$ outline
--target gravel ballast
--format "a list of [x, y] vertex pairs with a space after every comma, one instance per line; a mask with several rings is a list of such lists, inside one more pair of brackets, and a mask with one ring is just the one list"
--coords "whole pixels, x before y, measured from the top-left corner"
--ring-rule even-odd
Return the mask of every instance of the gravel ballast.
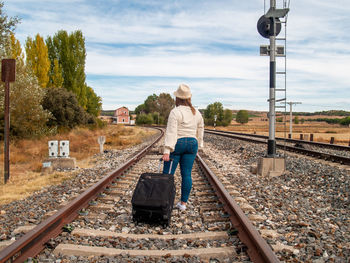
[[271, 178], [250, 173], [251, 166], [257, 164], [257, 160], [266, 155], [266, 146], [206, 134], [205, 138], [206, 144], [204, 151], [214, 166], [224, 174], [256, 210], [257, 214], [263, 215], [267, 219], [255, 225], [260, 230], [275, 230], [278, 237], [268, 238], [268, 242], [277, 247], [279, 258], [287, 262], [347, 262], [350, 257], [350, 223], [349, 216], [350, 212], [349, 205], [350, 173], [348, 168], [301, 156], [287, 154], [286, 163], [287, 171], [281, 176]]

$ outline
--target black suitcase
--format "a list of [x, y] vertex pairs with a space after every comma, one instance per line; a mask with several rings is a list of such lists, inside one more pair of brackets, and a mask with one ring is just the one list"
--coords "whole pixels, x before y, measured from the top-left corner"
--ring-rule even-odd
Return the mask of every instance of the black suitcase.
[[[132, 214], [134, 222], [144, 222], [154, 224], [161, 224], [165, 226], [170, 225], [171, 213], [173, 208], [175, 196], [175, 192], [174, 175], [159, 173], [162, 159], [160, 160], [158, 173], [143, 173], [140, 177], [134, 191], [132, 198]], [[172, 161], [171, 163], [169, 171], [171, 171]]]

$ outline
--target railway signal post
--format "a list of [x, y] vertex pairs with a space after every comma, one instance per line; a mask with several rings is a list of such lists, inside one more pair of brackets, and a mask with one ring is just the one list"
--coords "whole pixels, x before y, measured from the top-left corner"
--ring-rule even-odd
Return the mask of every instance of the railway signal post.
[[[261, 46], [260, 51], [264, 55], [269, 55], [270, 59], [270, 63], [269, 68], [270, 72], [269, 91], [269, 111], [268, 115], [269, 121], [269, 133], [267, 154], [267, 158], [258, 163], [258, 171], [259, 171], [259, 166], [264, 166], [261, 170], [274, 171], [277, 165], [276, 164], [276, 143], [275, 136], [276, 114], [276, 56], [278, 56], [278, 48], [276, 45], [276, 36], [280, 33], [281, 29], [281, 23], [280, 19], [286, 16], [289, 11], [289, 8], [277, 9], [276, 6], [276, 0], [270, 0], [270, 8], [267, 13], [260, 17], [257, 24], [258, 33], [265, 38], [268, 38], [270, 42], [270, 46]], [[285, 166], [283, 161], [283, 171]], [[264, 165], [265, 161], [267, 163]], [[272, 165], [269, 164], [272, 162]]]
[[10, 159], [9, 150], [9, 142], [10, 120], [10, 91], [9, 93], [10, 86], [9, 82], [14, 82], [15, 80], [15, 72], [16, 60], [14, 59], [3, 59], [2, 62], [1, 74], [1, 78], [2, 82], [5, 82], [5, 86], [4, 121], [5, 122], [4, 129], [4, 183], [5, 183], [9, 180], [10, 176], [9, 157]]

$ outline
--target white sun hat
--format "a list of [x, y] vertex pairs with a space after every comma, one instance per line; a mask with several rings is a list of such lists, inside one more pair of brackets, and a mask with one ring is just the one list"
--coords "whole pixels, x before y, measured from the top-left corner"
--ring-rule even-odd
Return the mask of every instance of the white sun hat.
[[191, 92], [190, 88], [186, 85], [184, 84], [180, 84], [178, 88], [174, 93], [175, 96], [182, 99], [186, 99], [191, 98], [192, 95]]

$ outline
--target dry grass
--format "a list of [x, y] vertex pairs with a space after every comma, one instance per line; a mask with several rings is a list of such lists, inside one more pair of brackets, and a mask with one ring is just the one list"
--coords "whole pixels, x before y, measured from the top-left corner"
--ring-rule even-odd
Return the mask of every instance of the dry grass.
[[[43, 187], [57, 184], [74, 176], [74, 172], [59, 173], [55, 172], [51, 174], [43, 176], [41, 173], [42, 163], [44, 159], [48, 157], [48, 141], [53, 140], [70, 140], [70, 156], [76, 158], [78, 167], [85, 168], [93, 166], [92, 156], [99, 152], [99, 145], [96, 139], [100, 136], [106, 136], [106, 142], [103, 149], [121, 149], [141, 143], [147, 137], [153, 135], [155, 131], [147, 131], [138, 127], [129, 127], [118, 125], [110, 125], [100, 130], [91, 130], [84, 128], [78, 128], [67, 133], [34, 140], [21, 140], [10, 143], [10, 179], [6, 185], [3, 184], [3, 153], [0, 154], [0, 182], [0, 204], [3, 204], [26, 197], [35, 191], [39, 190]], [[0, 147], [3, 147], [3, 142]]]
[[[349, 145], [350, 137], [350, 128], [342, 126], [333, 124], [322, 123], [314, 122], [316, 123], [293, 124], [292, 128], [293, 134], [293, 139], [299, 139], [301, 134], [307, 135], [314, 134], [314, 141], [319, 142], [330, 143], [331, 137], [335, 137], [335, 144], [344, 145]], [[226, 127], [218, 127], [217, 129], [240, 132], [249, 133], [255, 133], [261, 135], [268, 135], [268, 123], [254, 122], [250, 122], [244, 125], [238, 124], [234, 124], [230, 126]], [[276, 124], [276, 137], [284, 137], [284, 129], [281, 124]], [[289, 130], [289, 126], [287, 123], [286, 130], [287, 128], [286, 136], [288, 136]]]

